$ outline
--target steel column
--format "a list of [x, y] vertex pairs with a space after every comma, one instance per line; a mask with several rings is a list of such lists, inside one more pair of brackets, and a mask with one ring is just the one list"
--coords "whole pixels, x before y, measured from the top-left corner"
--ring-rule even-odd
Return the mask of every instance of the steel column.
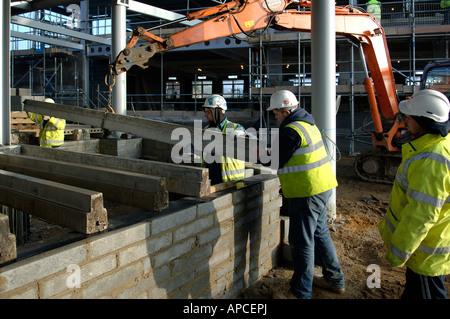
[[0, 117], [0, 144], [5, 145], [10, 145], [11, 140], [10, 115], [10, 0], [5, 0], [1, 2], [0, 11], [0, 15], [1, 19], [0, 24], [0, 32], [2, 41], [1, 52], [0, 75], [0, 89], [1, 103], [0, 110], [1, 108]]
[[[312, 113], [316, 121], [317, 126], [321, 130], [325, 145], [331, 160], [334, 171], [336, 172], [336, 76], [336, 57], [335, 14], [335, 6], [334, 1], [324, 0], [311, 1], [311, 20], [312, 80]], [[329, 219], [334, 220], [336, 217], [336, 193], [334, 188], [333, 195], [327, 206]]]
[[[112, 6], [112, 53], [112, 62], [126, 46], [126, 11], [127, 7], [118, 0], [117, 3]], [[116, 113], [119, 114], [126, 115], [126, 93], [127, 95], [126, 86], [126, 72], [116, 76], [115, 86], [114, 84], [112, 95], [112, 106]]]

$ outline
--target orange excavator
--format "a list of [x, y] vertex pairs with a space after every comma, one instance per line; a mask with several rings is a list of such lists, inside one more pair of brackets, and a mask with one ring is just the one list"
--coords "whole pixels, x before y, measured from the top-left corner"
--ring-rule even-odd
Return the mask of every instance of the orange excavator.
[[[351, 6], [337, 7], [335, 9], [335, 34], [346, 37], [361, 48], [366, 76], [364, 84], [368, 97], [371, 114], [375, 128], [372, 134], [373, 151], [361, 154], [355, 160], [355, 171], [362, 179], [378, 182], [392, 182], [401, 159], [398, 149], [408, 138], [405, 134], [404, 124], [400, 116], [393, 73], [384, 31], [381, 25], [373, 15]], [[194, 25], [163, 39], [153, 34], [141, 27], [137, 27], [133, 32], [132, 38], [110, 66], [115, 75], [128, 71], [133, 65], [145, 69], [150, 58], [156, 53], [236, 34], [254, 35], [256, 31], [271, 28], [278, 30], [304, 32], [311, 32], [311, 0], [236, 0], [189, 14], [173, 23], [199, 19], [200, 23]], [[145, 40], [144, 45], [136, 46], [139, 40]]]

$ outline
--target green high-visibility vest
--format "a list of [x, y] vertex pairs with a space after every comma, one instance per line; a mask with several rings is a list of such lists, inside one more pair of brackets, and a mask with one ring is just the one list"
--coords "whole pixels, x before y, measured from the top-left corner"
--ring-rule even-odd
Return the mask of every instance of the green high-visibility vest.
[[373, 14], [379, 21], [381, 18], [381, 3], [376, 0], [371, 0], [367, 2], [367, 12]]

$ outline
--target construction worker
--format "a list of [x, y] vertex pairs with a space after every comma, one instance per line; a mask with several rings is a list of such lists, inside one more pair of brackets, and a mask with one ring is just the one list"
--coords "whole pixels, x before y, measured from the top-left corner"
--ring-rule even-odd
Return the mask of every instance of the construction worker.
[[[327, 224], [327, 204], [332, 194], [332, 190], [337, 186], [337, 181], [322, 139], [321, 133], [316, 125], [313, 116], [299, 106], [296, 96], [288, 90], [281, 90], [276, 92], [271, 96], [268, 111], [273, 111], [275, 117], [280, 123], [278, 139], [279, 147], [279, 165], [278, 174], [283, 195], [288, 203], [289, 215], [289, 241], [294, 267], [294, 273], [290, 283], [291, 289], [284, 295], [273, 295], [274, 298], [295, 298], [307, 299], [311, 298], [313, 284], [337, 293], [345, 293], [345, 286], [344, 277]], [[322, 268], [323, 276], [314, 276], [315, 260]]]
[[[39, 124], [39, 142], [40, 146], [44, 147], [55, 148], [60, 147], [64, 142], [64, 131], [66, 124], [66, 120], [53, 117], [46, 115], [38, 114], [27, 112], [27, 116], [33, 121]], [[55, 103], [53, 99], [49, 98], [44, 98], [43, 102], [51, 103]]]
[[[220, 95], [214, 94], [206, 99], [203, 106], [205, 113], [205, 117], [208, 122], [208, 124], [205, 129], [213, 129], [226, 134], [231, 134], [236, 137], [247, 135], [244, 127], [239, 124], [228, 121], [225, 113], [227, 109], [227, 103], [225, 98]], [[202, 167], [207, 167], [209, 170], [209, 176], [212, 184], [244, 179], [245, 177], [245, 162], [240, 160], [222, 156], [220, 162], [213, 160], [209, 160], [207, 155], [202, 162]]]
[[387, 213], [384, 219], [378, 226], [381, 235], [387, 248], [386, 258], [393, 266], [400, 267], [407, 265], [405, 290], [402, 295], [402, 299], [423, 299], [446, 298], [447, 294], [444, 283], [446, 275], [450, 273], [450, 204], [448, 200], [450, 195], [450, 141], [448, 115], [450, 108], [449, 102], [445, 95], [437, 91], [426, 89], [414, 94], [411, 99], [400, 102], [399, 109], [406, 117], [407, 130], [415, 138], [402, 146], [402, 161], [398, 169], [392, 190]]
[[367, 7], [367, 12], [373, 14], [376, 19], [381, 22], [381, 4], [379, 1], [375, 0], [370, 0], [366, 3]]
[[442, 24], [450, 24], [450, 0], [441, 0], [440, 7], [445, 10], [444, 13], [444, 18]]

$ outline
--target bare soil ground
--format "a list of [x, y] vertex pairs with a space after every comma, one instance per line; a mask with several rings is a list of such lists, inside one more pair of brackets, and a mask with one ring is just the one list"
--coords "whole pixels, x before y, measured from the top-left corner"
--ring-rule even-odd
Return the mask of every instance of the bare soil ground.
[[[335, 221], [330, 227], [330, 232], [335, 244], [336, 249], [346, 280], [346, 294], [339, 295], [319, 288], [314, 287], [312, 299], [400, 299], [405, 281], [405, 267], [399, 268], [391, 266], [384, 257], [386, 250], [376, 226], [382, 219], [386, 213], [392, 185], [365, 182], [357, 178], [353, 170], [354, 157], [343, 156], [337, 163], [337, 175], [339, 185], [336, 192], [337, 217]], [[242, 298], [257, 299], [270, 299], [276, 290], [288, 290], [290, 279], [293, 273], [292, 264], [286, 263], [284, 265], [273, 269], [265, 276], [242, 293]], [[368, 270], [369, 265], [378, 265], [381, 271], [381, 278], [380, 288], [368, 288], [367, 279], [373, 272]], [[450, 292], [450, 279], [446, 279], [447, 292]]]

